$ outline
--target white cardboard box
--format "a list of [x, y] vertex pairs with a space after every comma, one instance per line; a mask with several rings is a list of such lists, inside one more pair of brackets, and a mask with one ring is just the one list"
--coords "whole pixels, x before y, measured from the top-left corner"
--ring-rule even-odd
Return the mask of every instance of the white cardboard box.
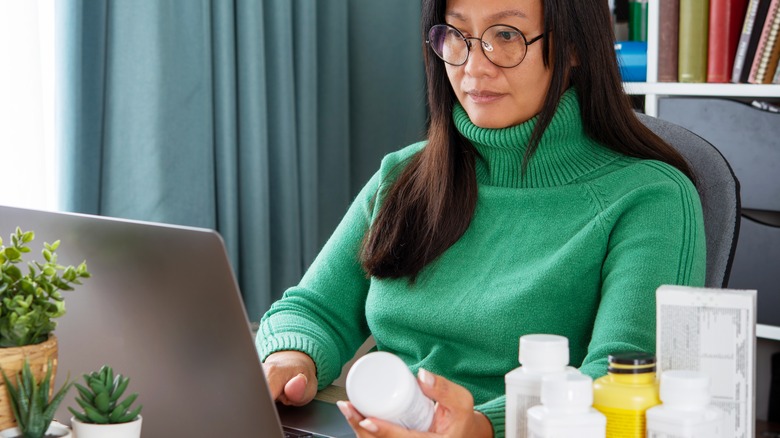
[[656, 351], [658, 377], [665, 370], [691, 370], [704, 372], [710, 376], [711, 384], [712, 404], [724, 411], [726, 415], [726, 432], [736, 438], [754, 438], [755, 394], [756, 305], [757, 294], [755, 290], [737, 290], [698, 288], [664, 285], [656, 290]]

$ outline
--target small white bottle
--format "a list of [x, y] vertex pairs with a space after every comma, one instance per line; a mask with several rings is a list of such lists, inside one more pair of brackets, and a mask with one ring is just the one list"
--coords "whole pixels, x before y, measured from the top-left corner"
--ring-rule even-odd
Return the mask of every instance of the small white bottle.
[[606, 417], [592, 406], [593, 400], [593, 379], [589, 376], [577, 373], [547, 375], [542, 379], [541, 396], [541, 405], [530, 408], [527, 413], [528, 423], [528, 438], [606, 438]]
[[710, 381], [707, 375], [697, 371], [670, 370], [662, 373], [660, 384], [660, 397], [662, 404], [646, 410], [647, 438], [718, 438], [725, 437], [724, 413], [710, 404], [711, 399], [709, 389]]
[[506, 392], [506, 402], [505, 425], [506, 438], [526, 438], [527, 428], [526, 415], [529, 408], [540, 404], [541, 386], [542, 376], [558, 373], [577, 372], [576, 368], [568, 367], [569, 359], [568, 339], [562, 336], [543, 334], [533, 334], [520, 337], [519, 346], [519, 360], [521, 367], [515, 369], [506, 374], [505, 378]]
[[355, 362], [348, 373], [346, 381], [346, 389], [349, 400], [364, 417], [373, 417], [392, 422], [412, 430], [428, 431], [433, 421], [434, 409], [434, 402], [424, 395], [416, 379], [403, 361], [392, 353], [384, 352], [373, 352], [365, 355]]

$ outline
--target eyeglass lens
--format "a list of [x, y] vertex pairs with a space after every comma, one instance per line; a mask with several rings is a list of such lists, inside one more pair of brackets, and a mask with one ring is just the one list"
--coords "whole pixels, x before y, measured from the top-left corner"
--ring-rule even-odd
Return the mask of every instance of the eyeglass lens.
[[505, 25], [495, 25], [486, 29], [480, 38], [465, 38], [457, 29], [448, 25], [442, 24], [434, 26], [430, 29], [428, 42], [436, 54], [447, 63], [458, 66], [464, 64], [468, 57], [471, 46], [478, 44], [474, 40], [478, 40], [485, 56], [496, 65], [502, 67], [513, 67], [521, 63], [525, 56], [527, 49], [526, 39], [522, 32], [513, 27]]

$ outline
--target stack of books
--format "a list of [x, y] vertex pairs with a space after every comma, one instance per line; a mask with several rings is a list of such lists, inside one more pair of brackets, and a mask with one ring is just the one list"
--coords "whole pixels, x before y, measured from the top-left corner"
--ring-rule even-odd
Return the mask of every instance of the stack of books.
[[780, 57], [780, 0], [659, 0], [659, 12], [658, 81], [664, 82], [752, 83], [757, 84], [780, 83], [780, 69], [777, 64]]

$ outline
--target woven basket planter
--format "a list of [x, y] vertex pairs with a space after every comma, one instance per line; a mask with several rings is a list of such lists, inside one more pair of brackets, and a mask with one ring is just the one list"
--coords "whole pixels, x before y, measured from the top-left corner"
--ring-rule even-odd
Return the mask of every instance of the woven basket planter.
[[[38, 381], [44, 378], [48, 369], [49, 359], [53, 366], [50, 388], [50, 397], [53, 392], [57, 366], [58, 349], [57, 338], [51, 333], [48, 340], [38, 344], [19, 347], [10, 347], [0, 348], [0, 367], [12, 382], [15, 382], [15, 376], [22, 370], [25, 358], [29, 361], [31, 370]], [[0, 430], [15, 427], [17, 422], [14, 417], [5, 383], [0, 375]]]

